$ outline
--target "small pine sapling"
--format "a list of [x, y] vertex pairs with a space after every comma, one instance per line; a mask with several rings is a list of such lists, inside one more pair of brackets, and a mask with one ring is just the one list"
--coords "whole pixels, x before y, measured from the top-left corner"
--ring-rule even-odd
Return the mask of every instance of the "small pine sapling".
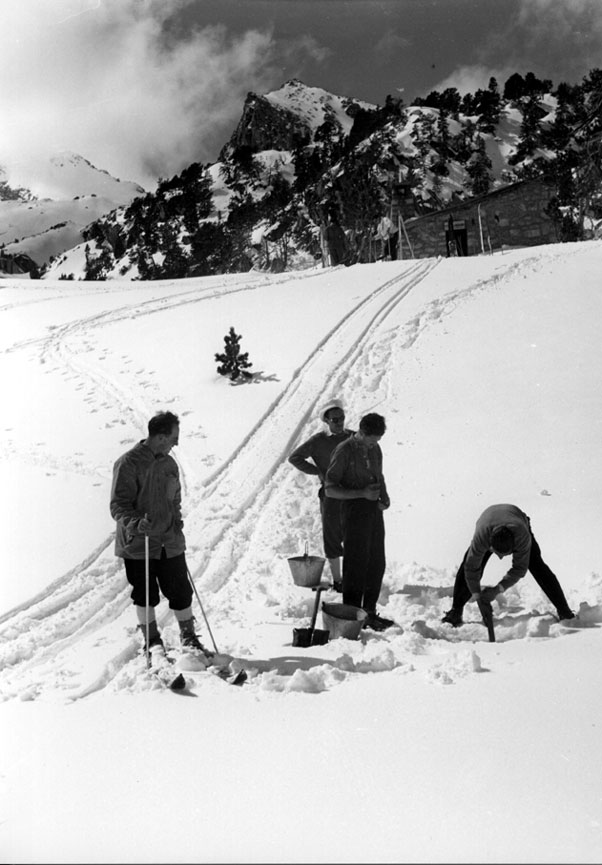
[[234, 327], [230, 327], [229, 333], [224, 337], [225, 345], [224, 353], [215, 353], [215, 360], [220, 363], [216, 370], [220, 375], [229, 376], [232, 381], [236, 381], [241, 375], [246, 378], [251, 378], [253, 374], [246, 370], [253, 365], [248, 360], [248, 352], [241, 353], [240, 348], [240, 342], [242, 335], [236, 334]]

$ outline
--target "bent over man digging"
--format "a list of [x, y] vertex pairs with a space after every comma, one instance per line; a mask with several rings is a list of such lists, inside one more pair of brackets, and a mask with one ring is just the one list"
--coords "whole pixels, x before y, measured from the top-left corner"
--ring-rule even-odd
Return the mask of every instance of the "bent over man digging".
[[370, 413], [361, 418], [358, 431], [337, 446], [333, 453], [325, 478], [325, 496], [342, 501], [343, 534], [343, 603], [362, 608], [368, 613], [365, 627], [380, 631], [392, 626], [393, 622], [377, 614], [376, 607], [385, 570], [385, 535], [383, 511], [391, 505], [383, 472], [383, 458], [379, 442], [386, 430], [385, 419], [380, 414]]
[[[132, 587], [131, 597], [135, 606], [139, 627], [145, 639], [148, 619], [148, 644], [145, 649], [164, 646], [156, 622], [155, 608], [160, 602], [160, 591], [166, 597], [179, 625], [182, 648], [200, 651], [209, 658], [213, 654], [202, 645], [195, 632], [191, 603], [193, 592], [188, 576], [181, 509], [181, 489], [178, 465], [169, 453], [179, 440], [179, 418], [171, 412], [158, 412], [148, 423], [148, 436], [119, 458], [114, 465], [110, 504], [110, 513], [116, 521], [115, 554], [123, 558], [127, 580]], [[148, 536], [149, 598], [146, 597], [146, 567], [147, 548], [145, 536]]]
[[[569, 607], [565, 596], [557, 577], [543, 560], [540, 547], [531, 530], [530, 518], [516, 505], [504, 503], [492, 505], [483, 511], [477, 521], [471, 544], [466, 552], [455, 577], [452, 607], [441, 620], [455, 627], [463, 625], [463, 608], [468, 601], [481, 599], [489, 603], [501, 593], [518, 582], [529, 570], [539, 586], [556, 608], [557, 617], [561, 621], [575, 618], [575, 614]], [[512, 565], [498, 585], [481, 588], [481, 581], [485, 566], [493, 553], [501, 558], [512, 554]]]

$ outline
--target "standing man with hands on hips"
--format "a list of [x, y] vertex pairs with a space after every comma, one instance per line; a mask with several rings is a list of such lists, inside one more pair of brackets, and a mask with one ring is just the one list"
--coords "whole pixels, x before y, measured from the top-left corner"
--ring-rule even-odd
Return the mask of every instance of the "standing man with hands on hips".
[[353, 434], [353, 431], [345, 428], [345, 412], [339, 399], [331, 399], [324, 404], [320, 413], [321, 418], [327, 426], [328, 430], [317, 432], [291, 452], [287, 460], [299, 470], [307, 474], [319, 476], [320, 484], [318, 492], [322, 524], [324, 553], [328, 560], [332, 576], [334, 589], [338, 592], [342, 592], [341, 559], [343, 551], [342, 501], [327, 497], [324, 490], [324, 481], [333, 451], [343, 441]]

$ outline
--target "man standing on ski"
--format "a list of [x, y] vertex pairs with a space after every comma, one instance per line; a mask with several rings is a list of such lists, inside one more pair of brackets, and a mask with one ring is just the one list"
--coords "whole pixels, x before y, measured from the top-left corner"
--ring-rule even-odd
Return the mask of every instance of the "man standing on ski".
[[379, 442], [386, 430], [385, 418], [378, 414], [370, 413], [361, 418], [359, 430], [336, 447], [326, 474], [325, 485], [326, 496], [342, 501], [343, 531], [343, 602], [364, 609], [368, 615], [365, 626], [379, 632], [393, 625], [392, 621], [377, 614], [376, 607], [385, 570], [385, 536], [383, 511], [391, 505], [383, 473], [383, 458]]
[[299, 470], [307, 474], [318, 475], [320, 482], [318, 493], [322, 523], [324, 552], [330, 567], [334, 588], [338, 592], [342, 591], [341, 565], [340, 559], [343, 554], [342, 501], [324, 496], [324, 480], [331, 456], [336, 446], [354, 433], [344, 427], [345, 414], [341, 401], [335, 398], [326, 402], [321, 411], [321, 418], [327, 426], [329, 430], [316, 433], [295, 449], [288, 457], [288, 461]]
[[[463, 624], [463, 608], [468, 601], [481, 599], [489, 603], [500, 594], [523, 578], [528, 570], [554, 606], [559, 620], [574, 619], [575, 615], [569, 607], [563, 591], [557, 578], [542, 558], [540, 547], [532, 533], [530, 518], [514, 504], [496, 504], [485, 509], [477, 521], [472, 541], [459, 567], [455, 579], [452, 607], [441, 620], [456, 627]], [[482, 588], [481, 584], [484, 568], [493, 553], [501, 558], [512, 554], [512, 565], [501, 581], [495, 586]]]
[[[160, 602], [160, 591], [166, 597], [179, 625], [182, 647], [200, 651], [208, 657], [212, 655], [200, 642], [195, 632], [191, 605], [193, 592], [188, 576], [181, 510], [181, 489], [178, 465], [170, 454], [171, 449], [179, 443], [179, 418], [171, 412], [158, 412], [148, 423], [148, 436], [119, 458], [114, 465], [110, 504], [110, 513], [116, 521], [115, 555], [123, 558], [127, 580], [132, 587], [131, 597], [135, 606], [139, 626], [145, 638], [148, 618], [149, 645], [144, 650], [163, 645], [156, 621], [155, 608]], [[146, 597], [147, 544], [144, 536], [148, 536], [149, 598]]]

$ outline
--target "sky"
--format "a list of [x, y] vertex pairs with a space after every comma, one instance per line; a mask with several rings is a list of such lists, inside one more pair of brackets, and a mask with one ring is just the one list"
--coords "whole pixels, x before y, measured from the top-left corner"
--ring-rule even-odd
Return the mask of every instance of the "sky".
[[214, 162], [238, 122], [247, 92], [268, 93], [293, 77], [338, 94], [382, 105], [388, 94], [401, 95], [405, 102], [451, 85], [466, 93], [486, 86], [493, 75], [501, 86], [514, 71], [575, 84], [600, 64], [602, 53], [602, 4], [597, 0], [169, 0], [29, 0], [25, 3], [0, 0], [0, 18], [4, 35], [0, 74], [5, 85], [0, 96], [0, 160], [30, 150], [75, 151], [122, 180], [133, 180], [152, 190], [159, 177], [170, 177], [194, 161]]
[[[323, 863], [599, 863], [602, 858], [601, 750], [602, 500], [602, 411], [599, 396], [602, 240], [513, 250], [468, 258], [409, 260], [271, 274], [257, 272], [148, 283], [0, 280], [0, 400], [5, 407], [0, 444], [1, 524], [4, 528], [0, 615], [0, 859], [13, 863]], [[369, 410], [383, 414], [388, 427], [380, 443], [391, 506], [385, 513], [387, 566], [378, 609], [397, 626], [304, 649], [292, 645], [293, 629], [308, 627], [316, 596], [293, 582], [289, 557], [323, 554], [316, 479], [295, 469], [286, 458], [296, 444], [323, 428], [319, 408], [334, 396], [343, 400], [351, 430]], [[189, 690], [174, 695], [147, 673], [122, 564], [115, 556], [109, 504], [112, 462], [145, 435], [147, 419], [166, 407], [181, 417], [180, 441], [173, 453], [181, 472], [187, 560], [202, 606], [192, 601], [199, 635], [223, 662], [247, 669], [248, 683], [236, 688], [217, 679], [196, 659], [178, 658]], [[483, 508], [507, 500], [526, 510], [545, 559], [556, 573], [579, 620], [561, 625], [530, 574], [494, 603], [496, 641], [491, 644], [473, 603], [457, 631], [442, 622], [457, 568]], [[232, 324], [252, 364], [253, 380], [238, 386], [217, 374], [214, 356]], [[157, 615], [167, 647], [179, 645], [173, 615], [162, 600]], [[484, 584], [498, 583], [509, 560], [487, 564]], [[341, 597], [326, 589], [321, 599], [337, 603]]]

